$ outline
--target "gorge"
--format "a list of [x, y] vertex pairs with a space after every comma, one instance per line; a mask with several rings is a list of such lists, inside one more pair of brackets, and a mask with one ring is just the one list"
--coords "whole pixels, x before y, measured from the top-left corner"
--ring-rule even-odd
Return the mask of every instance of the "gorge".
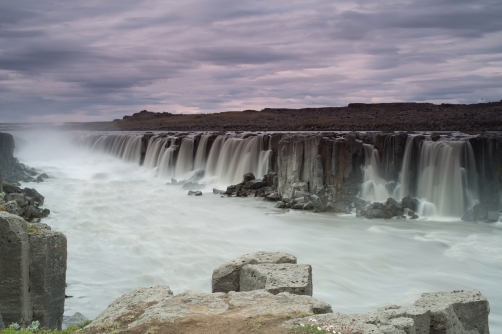
[[[489, 298], [491, 309], [490, 326], [494, 332], [501, 327], [502, 297], [498, 291], [498, 278], [502, 273], [500, 254], [501, 224], [465, 222], [458, 219], [478, 201], [493, 211], [496, 200], [500, 198], [498, 175], [500, 140], [497, 133], [478, 135], [415, 133], [411, 134], [393, 133], [191, 133], [103, 133], [89, 132], [49, 134], [14, 132], [15, 138], [24, 138], [26, 142], [16, 154], [21, 161], [47, 173], [51, 178], [35, 186], [44, 196], [52, 214], [43, 221], [68, 236], [67, 294], [74, 297], [66, 300], [65, 315], [81, 312], [90, 318], [96, 317], [114, 299], [140, 286], [168, 284], [176, 294], [187, 289], [210, 292], [210, 272], [214, 267], [232, 257], [261, 249], [279, 250], [297, 254], [301, 261], [310, 263], [314, 269], [314, 297], [332, 304], [334, 312], [355, 313], [367, 312], [392, 303], [409, 305], [425, 291], [479, 289]], [[363, 219], [347, 213], [313, 213], [301, 210], [274, 209], [274, 204], [251, 198], [227, 198], [212, 194], [213, 187], [218, 189], [241, 182], [244, 173], [251, 172], [258, 178], [275, 173], [277, 185], [282, 197], [295, 195], [307, 183], [306, 192], [323, 198], [324, 205], [340, 203], [339, 209], [352, 211], [353, 196], [361, 195], [364, 185], [373, 183], [376, 190], [365, 198], [373, 202], [393, 193], [400, 200], [399, 176], [407, 150], [411, 165], [408, 185], [422, 185], [414, 179], [421, 170], [415, 159], [421, 159], [423, 147], [413, 152], [413, 140], [434, 143], [437, 149], [463, 145], [463, 149], [451, 150], [451, 159], [446, 160], [469, 181], [473, 169], [466, 152], [470, 146], [474, 155], [476, 183], [461, 182], [462, 203], [453, 203], [454, 214], [420, 215], [419, 220]], [[200, 184], [206, 184], [202, 197], [185, 196], [188, 190], [170, 184], [173, 177], [180, 183], [191, 178]], [[441, 202], [429, 201], [440, 211]], [[458, 179], [451, 177], [447, 188]], [[287, 166], [282, 172], [278, 165]]]

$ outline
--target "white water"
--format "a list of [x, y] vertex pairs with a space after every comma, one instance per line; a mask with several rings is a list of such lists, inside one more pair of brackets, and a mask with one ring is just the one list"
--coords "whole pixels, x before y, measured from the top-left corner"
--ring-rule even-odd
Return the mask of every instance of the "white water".
[[[435, 142], [425, 140], [421, 142], [416, 169], [418, 177], [416, 181], [412, 181], [411, 171], [414, 167], [412, 160], [412, 137], [409, 137], [406, 147], [399, 179], [394, 190], [387, 187], [389, 181], [381, 177], [383, 166], [394, 162], [387, 161], [393, 154], [385, 151], [386, 158], [385, 164], [381, 163], [378, 151], [369, 144], [364, 144], [365, 156], [365, 164], [363, 168], [364, 181], [361, 187], [360, 197], [366, 200], [382, 202], [391, 197], [399, 201], [404, 197], [409, 195], [420, 199], [420, 206], [417, 212], [419, 216], [428, 217], [461, 217], [467, 209], [471, 208], [478, 202], [477, 179], [477, 172], [471, 145], [468, 141], [439, 141]], [[412, 193], [412, 187], [417, 189]]]
[[294, 211], [284, 212], [273, 208], [273, 204], [252, 198], [221, 198], [207, 189], [202, 197], [187, 196], [185, 191], [173, 186], [167, 186], [146, 169], [106, 155], [77, 149], [66, 145], [67, 141], [47, 134], [13, 133], [28, 140], [28, 144], [17, 153], [20, 160], [47, 173], [51, 178], [43, 183], [22, 185], [37, 188], [46, 198], [46, 207], [51, 208], [51, 215], [43, 221], [68, 235], [67, 295], [74, 296], [66, 300], [66, 314], [70, 315], [78, 311], [93, 319], [116, 298], [136, 287], [167, 283], [176, 294], [190, 288], [210, 292], [212, 270], [224, 262], [248, 252], [263, 250], [281, 250], [297, 255], [300, 262], [313, 265], [314, 296], [331, 304], [335, 312], [367, 312], [388, 304], [410, 305], [422, 292], [458, 289], [479, 289], [488, 297], [491, 307], [490, 325], [492, 333], [502, 332], [502, 292], [499, 287], [502, 274], [502, 224], [467, 223], [459, 221], [446, 222], [423, 220], [413, 222], [393, 220], [368, 220], [345, 216]]

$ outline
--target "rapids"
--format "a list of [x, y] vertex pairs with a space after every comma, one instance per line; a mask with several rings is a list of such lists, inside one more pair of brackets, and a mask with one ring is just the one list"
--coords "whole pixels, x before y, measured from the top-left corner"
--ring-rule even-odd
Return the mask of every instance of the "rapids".
[[[212, 185], [205, 189], [203, 197], [191, 197], [178, 187], [165, 185], [166, 180], [156, 175], [156, 169], [140, 168], [137, 162], [128, 162], [107, 154], [88, 151], [71, 146], [65, 134], [25, 132], [12, 132], [14, 136], [26, 139], [26, 143], [16, 154], [20, 161], [48, 174], [51, 178], [40, 184], [26, 183], [22, 187], [34, 187], [45, 196], [45, 206], [51, 210], [51, 215], [42, 221], [67, 235], [68, 241], [67, 295], [65, 315], [80, 312], [93, 319], [116, 298], [137, 287], [168, 284], [175, 294], [190, 289], [210, 292], [212, 270], [221, 264], [245, 253], [261, 250], [277, 250], [289, 252], [297, 256], [300, 263], [313, 265], [314, 296], [331, 304], [335, 312], [353, 313], [370, 311], [389, 304], [410, 305], [422, 292], [461, 289], [478, 289], [486, 295], [491, 305], [490, 326], [493, 333], [502, 332], [502, 291], [499, 286], [502, 275], [502, 223], [469, 223], [458, 220], [441, 221], [423, 218], [417, 221], [359, 219], [352, 216], [273, 209], [273, 204], [252, 198], [225, 198], [212, 194]], [[197, 158], [195, 163], [219, 173], [218, 158], [209, 156], [207, 163]], [[148, 158], [160, 160], [169, 149], [159, 144], [159, 154]], [[234, 179], [244, 172], [235, 168], [226, 182]], [[138, 149], [133, 145], [127, 152]], [[237, 142], [227, 145], [243, 145]]]

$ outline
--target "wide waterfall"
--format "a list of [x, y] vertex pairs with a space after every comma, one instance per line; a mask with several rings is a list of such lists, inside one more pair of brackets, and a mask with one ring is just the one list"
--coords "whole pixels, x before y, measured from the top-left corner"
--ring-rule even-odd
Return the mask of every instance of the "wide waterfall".
[[421, 216], [430, 217], [434, 216], [453, 217], [461, 217], [468, 208], [472, 207], [478, 202], [477, 173], [473, 151], [470, 142], [466, 140], [442, 140], [436, 141], [422, 140], [417, 144], [413, 137], [408, 137], [401, 170], [396, 179], [390, 178], [386, 179], [381, 175], [393, 175], [386, 168], [392, 164], [388, 162], [393, 156], [392, 152], [384, 151], [385, 161], [381, 161], [379, 153], [372, 144], [364, 144], [365, 160], [363, 169], [364, 175], [364, 181], [361, 188], [360, 196], [365, 200], [383, 202], [390, 196], [399, 201], [406, 196], [417, 197], [420, 201], [420, 206], [417, 213]]
[[[263, 135], [243, 137], [224, 135], [217, 136], [210, 142], [212, 135], [205, 134], [198, 136], [188, 136], [181, 138], [152, 135], [148, 140], [144, 160], [143, 167], [147, 169], [155, 169], [157, 176], [169, 179], [173, 177], [180, 180], [187, 180], [196, 171], [205, 171], [204, 183], [234, 184], [242, 181], [242, 175], [250, 172], [261, 178], [267, 173], [269, 168], [269, 160], [271, 152]], [[111, 134], [105, 135], [89, 134], [73, 140], [76, 144], [89, 149], [111, 154], [126, 161], [140, 161], [142, 145], [142, 136], [136, 135], [119, 135]], [[177, 146], [177, 141], [181, 142]]]
[[[390, 196], [398, 201], [407, 196], [415, 197], [421, 202], [416, 213], [421, 217], [460, 217], [468, 210], [480, 201], [479, 180], [472, 146], [467, 137], [445, 137], [432, 140], [431, 136], [391, 134], [383, 137], [360, 137], [362, 157], [360, 161], [361, 175], [359, 197], [372, 202], [385, 202]], [[143, 161], [143, 168], [154, 171], [155, 176], [168, 179], [174, 178], [178, 181], [191, 180], [196, 173], [196, 179], [204, 184], [216, 184], [227, 185], [241, 182], [243, 174], [251, 172], [259, 179], [271, 171], [278, 171], [277, 156], [281, 154], [276, 147], [272, 152], [271, 141], [272, 135], [262, 134], [214, 134], [210, 133], [198, 134], [152, 134], [142, 135], [133, 134], [87, 134], [77, 138], [72, 141], [89, 149], [110, 154], [126, 161], [138, 162]], [[305, 160], [303, 164], [301, 178], [306, 182], [310, 182], [310, 167]], [[318, 149], [317, 146], [304, 146], [304, 160], [317, 155], [307, 150]]]
[[73, 138], [73, 142], [80, 146], [83, 146], [95, 151], [99, 151], [105, 153], [110, 154], [123, 160], [129, 162], [137, 162], [141, 152], [142, 140], [142, 135], [107, 135], [100, 134], [98, 135], [87, 135], [80, 137]]

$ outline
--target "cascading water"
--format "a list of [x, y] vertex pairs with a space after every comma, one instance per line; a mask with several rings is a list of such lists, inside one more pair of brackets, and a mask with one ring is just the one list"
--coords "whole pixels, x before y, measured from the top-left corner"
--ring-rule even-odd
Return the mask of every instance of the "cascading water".
[[176, 164], [175, 177], [178, 178], [186, 176], [190, 171], [193, 171], [194, 161], [193, 153], [194, 151], [194, 139], [187, 137], [182, 139], [182, 140], [178, 157]]
[[204, 170], [206, 166], [206, 155], [208, 139], [210, 138], [210, 135], [202, 135], [200, 139], [199, 145], [198, 145], [194, 163], [194, 169], [197, 170]]
[[410, 189], [409, 180], [405, 179], [405, 173], [401, 182], [407, 186], [401, 188], [401, 195], [411, 195], [420, 199], [421, 203], [418, 214], [425, 216], [446, 216], [461, 217], [467, 208], [471, 207], [476, 203], [478, 195], [476, 178], [477, 174], [471, 144], [467, 141], [422, 141], [420, 148], [417, 173], [418, 177], [415, 194], [405, 193], [406, 189]]
[[249, 172], [253, 173], [255, 176], [260, 177], [267, 173], [264, 160], [268, 159], [268, 155], [264, 153], [264, 145], [263, 136], [252, 136], [244, 139], [240, 138], [229, 138], [224, 142], [218, 155], [218, 161], [215, 169], [211, 171], [208, 176], [217, 178], [221, 182], [229, 184], [236, 183], [242, 181], [242, 175]]
[[141, 135], [98, 135], [93, 134], [89, 135], [79, 136], [72, 139], [73, 142], [78, 145], [96, 151], [98, 151], [112, 155], [128, 162], [138, 162], [141, 153], [142, 137]]
[[[477, 174], [473, 151], [469, 141], [432, 141], [423, 139], [419, 142], [415, 141], [413, 137], [409, 137], [407, 141], [400, 175], [395, 190], [391, 188], [393, 180], [386, 180], [381, 175], [383, 167], [380, 161], [378, 152], [371, 144], [364, 144], [365, 157], [364, 174], [364, 182], [361, 188], [360, 196], [365, 200], [383, 202], [389, 197], [399, 200], [408, 195], [420, 199], [420, 206], [417, 213], [421, 216], [429, 217], [433, 216], [454, 217], [461, 217], [466, 210], [478, 202]], [[384, 165], [389, 166], [389, 160], [393, 158], [391, 153], [385, 151], [386, 160]]]
[[363, 144], [365, 156], [365, 163], [363, 169], [364, 181], [361, 190], [360, 197], [366, 200], [374, 202], [382, 202], [388, 199], [390, 195], [386, 185], [388, 182], [381, 177], [379, 172], [380, 166], [380, 162], [378, 150], [374, 149], [373, 145], [367, 144]]

